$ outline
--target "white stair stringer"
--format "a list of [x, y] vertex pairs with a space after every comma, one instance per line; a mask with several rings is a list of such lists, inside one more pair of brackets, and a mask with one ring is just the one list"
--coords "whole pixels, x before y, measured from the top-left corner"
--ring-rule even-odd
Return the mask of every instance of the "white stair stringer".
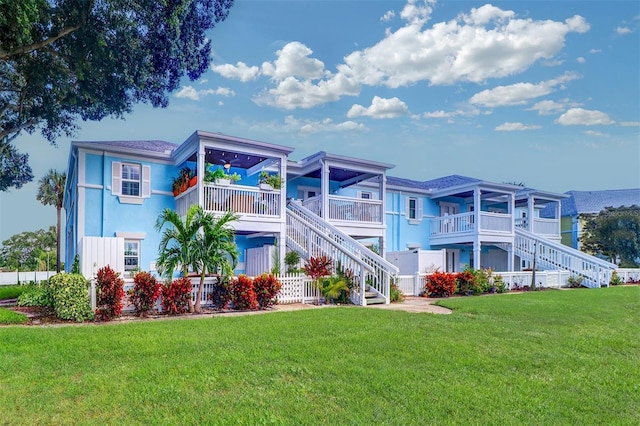
[[608, 286], [610, 281], [612, 272], [617, 269], [617, 265], [587, 254], [575, 249], [537, 235], [516, 227], [514, 243], [514, 254], [527, 261], [533, 261], [535, 252], [536, 268], [543, 270], [565, 270], [574, 275], [583, 277], [582, 285], [593, 288], [597, 287]]
[[339, 263], [344, 270], [351, 270], [359, 283], [358, 289], [352, 293], [351, 298], [355, 304], [366, 305], [365, 291], [375, 292], [385, 299], [385, 303], [390, 303], [390, 290], [391, 278], [398, 274], [398, 269], [393, 265], [354, 239], [309, 210], [294, 202], [290, 201], [287, 206], [287, 234], [286, 243], [289, 248], [298, 252], [303, 258], [307, 259], [311, 257], [326, 256], [332, 259], [335, 264]]

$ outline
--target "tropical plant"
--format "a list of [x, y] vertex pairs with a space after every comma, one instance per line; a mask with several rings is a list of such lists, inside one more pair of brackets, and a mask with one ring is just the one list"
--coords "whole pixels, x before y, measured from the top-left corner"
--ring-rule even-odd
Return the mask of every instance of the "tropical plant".
[[194, 270], [200, 272], [200, 282], [198, 288], [194, 310], [199, 313], [201, 309], [201, 299], [204, 287], [204, 281], [207, 274], [217, 273], [222, 276], [228, 276], [232, 275], [239, 258], [239, 254], [235, 240], [235, 232], [230, 224], [239, 218], [234, 212], [227, 212], [218, 218], [199, 209], [195, 220], [200, 223], [201, 229], [193, 242], [193, 256], [191, 264]]
[[425, 290], [425, 294], [430, 297], [448, 297], [455, 293], [456, 289], [456, 274], [436, 271], [426, 276]]
[[191, 299], [192, 285], [191, 280], [187, 277], [181, 277], [162, 287], [161, 304], [164, 312], [166, 312], [171, 315], [179, 315], [191, 310]]
[[277, 279], [275, 275], [265, 273], [254, 278], [253, 283], [254, 291], [256, 295], [258, 304], [260, 309], [265, 309], [277, 303], [277, 296], [282, 286], [281, 282]]
[[320, 278], [331, 275], [331, 271], [333, 264], [333, 260], [323, 255], [324, 256], [310, 257], [305, 263], [303, 269], [306, 275], [312, 278], [315, 286], [318, 291], [317, 302], [319, 305], [320, 301], [321, 285]]
[[393, 303], [397, 303], [402, 302], [404, 301], [406, 297], [397, 284], [394, 282], [395, 283], [391, 283], [390, 290], [390, 301]]
[[331, 302], [347, 303], [348, 298], [348, 294], [350, 290], [348, 280], [344, 277], [337, 274], [330, 277], [321, 279], [321, 291], [325, 299]]
[[154, 276], [147, 272], [138, 272], [134, 277], [134, 286], [129, 292], [129, 298], [134, 307], [135, 313], [141, 317], [145, 317], [152, 309], [158, 298], [162, 292], [162, 285], [158, 283]]
[[281, 189], [283, 181], [279, 173], [271, 174], [268, 171], [264, 170], [259, 174], [259, 183], [266, 184], [270, 186], [274, 189]]
[[615, 286], [624, 284], [624, 282], [622, 278], [621, 279], [617, 272], [618, 271], [613, 270], [609, 284], [610, 285]]
[[243, 274], [235, 278], [230, 281], [230, 290], [231, 304], [234, 310], [254, 310], [259, 308], [257, 296], [255, 292], [252, 279]]
[[87, 288], [87, 279], [81, 275], [61, 273], [53, 276], [48, 281], [50, 286], [53, 302], [53, 306], [58, 317], [68, 320], [74, 320], [78, 322], [94, 318], [94, 313], [91, 309]]
[[300, 261], [300, 256], [298, 252], [291, 250], [286, 253], [284, 258], [284, 262], [286, 266], [286, 271], [288, 274], [297, 272], [298, 270], [297, 268]]
[[[171, 209], [165, 208], [156, 220], [155, 229], [162, 232], [159, 248], [159, 254], [156, 263], [158, 272], [168, 280], [171, 281], [175, 270], [179, 268], [182, 272], [182, 277], [187, 277], [190, 266], [197, 262], [195, 260], [195, 241], [201, 227], [202, 207], [197, 205], [193, 205], [188, 209], [184, 222], [177, 212]], [[189, 298], [189, 310], [193, 312], [193, 307]]]
[[215, 183], [217, 180], [226, 178], [226, 175], [224, 171], [221, 167], [219, 167], [213, 170], [211, 170], [212, 165], [208, 163], [205, 172], [204, 181], [206, 182], [210, 182]]
[[572, 288], [578, 288], [582, 287], [582, 283], [584, 279], [583, 276], [573, 276], [573, 275], [567, 278], [567, 287]]
[[56, 226], [56, 272], [59, 273], [61, 269], [60, 264], [61, 232], [61, 211], [63, 207], [63, 201], [66, 179], [66, 174], [63, 172], [59, 172], [54, 169], [50, 169], [47, 173], [38, 183], [38, 191], [36, 197], [43, 205], [51, 205], [55, 206], [57, 219]]
[[123, 288], [124, 282], [119, 273], [114, 271], [109, 265], [99, 269], [96, 276], [96, 312], [95, 310], [96, 319], [104, 321], [109, 321], [121, 315], [124, 304], [124, 300], [125, 294]]

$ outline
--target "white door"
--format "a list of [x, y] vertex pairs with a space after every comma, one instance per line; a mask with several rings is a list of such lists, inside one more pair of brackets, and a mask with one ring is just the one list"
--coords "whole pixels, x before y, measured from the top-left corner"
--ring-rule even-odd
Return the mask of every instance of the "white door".
[[[459, 205], [454, 203], [450, 203], [440, 202], [440, 216], [442, 217], [451, 215], [455, 215], [459, 213]], [[441, 232], [444, 233], [455, 232], [453, 220], [443, 220], [441, 223]]]
[[458, 272], [459, 266], [459, 249], [446, 249], [446, 272]]

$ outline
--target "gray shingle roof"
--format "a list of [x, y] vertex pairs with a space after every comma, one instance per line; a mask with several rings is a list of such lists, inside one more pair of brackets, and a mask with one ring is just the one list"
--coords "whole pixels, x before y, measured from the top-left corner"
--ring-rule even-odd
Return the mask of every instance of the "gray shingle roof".
[[616, 207], [636, 205], [640, 205], [640, 188], [635, 189], [608, 190], [596, 191], [569, 191], [565, 194], [571, 195], [569, 199], [562, 201], [562, 216], [573, 216], [584, 213], [590, 214], [598, 213], [608, 207]]
[[173, 150], [179, 146], [169, 142], [158, 140], [136, 140], [134, 141], [77, 141], [82, 144], [93, 144], [121, 148], [141, 150], [162, 153]]
[[464, 185], [471, 183], [476, 183], [481, 182], [481, 180], [469, 177], [458, 175], [452, 175], [425, 181], [417, 181], [403, 178], [388, 176], [387, 179], [387, 185], [400, 186], [413, 189], [430, 190], [437, 190]]

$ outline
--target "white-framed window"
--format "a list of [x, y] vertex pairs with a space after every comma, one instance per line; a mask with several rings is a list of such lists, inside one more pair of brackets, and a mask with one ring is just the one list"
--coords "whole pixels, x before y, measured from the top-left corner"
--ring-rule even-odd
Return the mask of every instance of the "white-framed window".
[[140, 240], [124, 240], [124, 267], [125, 271], [129, 271], [138, 269], [140, 265]]
[[122, 163], [121, 168], [122, 166], [121, 193], [122, 195], [131, 196], [140, 196], [141, 178], [141, 164]]
[[369, 200], [374, 198], [373, 195], [373, 193], [369, 191], [359, 191], [358, 198], [364, 199], [368, 199]]
[[150, 182], [151, 176], [151, 170], [150, 166], [131, 162], [112, 162], [112, 181], [111, 190], [113, 195], [118, 195], [120, 203], [133, 204], [142, 204], [144, 198], [150, 198], [151, 186]]
[[411, 223], [415, 224], [422, 220], [422, 209], [421, 200], [416, 197], [407, 197], [405, 205], [405, 216]]

